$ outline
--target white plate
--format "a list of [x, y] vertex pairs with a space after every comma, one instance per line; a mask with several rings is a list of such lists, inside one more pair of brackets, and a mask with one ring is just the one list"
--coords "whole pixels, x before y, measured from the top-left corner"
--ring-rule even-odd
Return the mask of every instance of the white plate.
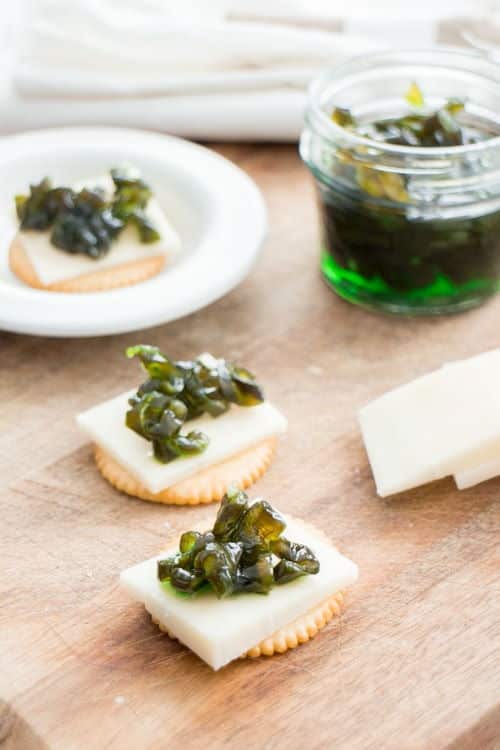
[[[224, 295], [244, 279], [256, 258], [267, 228], [266, 213], [261, 193], [247, 175], [227, 160], [205, 148], [177, 138], [137, 130], [106, 128], [67, 128], [32, 132], [0, 139], [0, 240], [3, 250], [0, 268], [0, 329], [29, 334], [68, 337], [104, 335], [138, 330], [177, 319], [207, 305]], [[40, 291], [28, 287], [14, 277], [8, 269], [7, 250], [16, 227], [13, 206], [14, 194], [26, 191], [29, 184], [49, 175], [56, 183], [71, 183], [106, 171], [124, 160], [139, 167], [181, 238], [184, 247], [178, 258], [159, 275], [141, 284], [107, 292], [83, 294], [70, 294]]]

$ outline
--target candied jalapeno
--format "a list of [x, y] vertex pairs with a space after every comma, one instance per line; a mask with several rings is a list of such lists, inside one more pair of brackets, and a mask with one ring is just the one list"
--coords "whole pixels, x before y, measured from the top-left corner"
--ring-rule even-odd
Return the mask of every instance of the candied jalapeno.
[[[353, 62], [320, 79], [313, 88], [301, 144], [301, 154], [315, 176], [321, 222], [321, 267], [324, 277], [337, 293], [349, 300], [368, 307], [394, 312], [421, 314], [459, 311], [481, 303], [500, 288], [500, 82], [497, 68], [472, 54], [438, 50], [430, 52], [388, 53]], [[420, 85], [413, 83], [404, 95], [412, 76], [412, 65]], [[398, 70], [398, 64], [405, 64], [406, 84]]]
[[48, 178], [42, 179], [40, 183], [30, 186], [29, 195], [15, 195], [16, 212], [22, 231], [39, 231], [50, 230], [50, 241], [52, 245], [69, 253], [86, 255], [97, 260], [108, 252], [113, 242], [127, 225], [135, 226], [141, 243], [151, 243], [160, 239], [160, 234], [146, 213], [147, 205], [152, 195], [151, 190], [134, 169], [111, 169], [114, 191], [109, 197], [101, 188], [75, 190], [68, 187], [54, 187]]
[[463, 118], [466, 108], [466, 101], [455, 97], [449, 99], [436, 109], [427, 107], [423, 93], [417, 83], [413, 81], [404, 98], [413, 110], [396, 117], [362, 120], [358, 119], [348, 109], [335, 107], [331, 114], [332, 121], [339, 125], [376, 141], [382, 141], [389, 144], [416, 147], [441, 147], [463, 145], [476, 142], [489, 136], [480, 127], [474, 127]]
[[194, 593], [207, 583], [219, 598], [225, 598], [236, 593], [250, 593], [267, 594], [276, 585], [283, 585], [304, 576], [318, 574], [320, 564], [313, 551], [305, 545], [290, 541], [283, 535], [286, 525], [284, 518], [267, 501], [259, 500], [251, 504], [246, 494], [235, 485], [229, 488], [222, 501], [212, 530], [203, 534], [193, 531], [184, 532], [180, 539], [178, 551], [157, 562], [157, 574], [160, 581], [169, 583], [174, 589], [186, 593]]
[[209, 441], [208, 436], [200, 431], [181, 432], [185, 423], [206, 413], [214, 417], [224, 414], [232, 404], [244, 407], [252, 407], [264, 401], [263, 391], [249, 371], [206, 353], [191, 361], [172, 361], [156, 347], [148, 345], [138, 345], [126, 349], [128, 358], [137, 357], [148, 375], [147, 379], [129, 400], [130, 409], [125, 414], [125, 425], [153, 444], [153, 452], [156, 459], [165, 464], [180, 457], [199, 454], [207, 448]]

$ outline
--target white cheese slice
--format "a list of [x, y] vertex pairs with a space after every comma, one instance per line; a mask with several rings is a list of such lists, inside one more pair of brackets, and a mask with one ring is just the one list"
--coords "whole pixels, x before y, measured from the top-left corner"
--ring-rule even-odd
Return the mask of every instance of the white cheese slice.
[[[454, 478], [458, 489], [465, 489], [500, 475], [500, 430], [498, 438], [488, 442], [478, 450], [474, 451], [460, 462], [455, 469]], [[490, 371], [488, 379], [490, 389], [495, 387], [495, 380], [500, 383], [500, 348], [486, 352], [466, 360], [446, 364], [443, 368], [450, 368], [456, 366], [465, 366], [470, 375], [475, 377], [479, 390], [483, 392], [484, 380], [480, 372], [488, 367]]]
[[474, 449], [465, 457], [458, 461], [454, 471], [454, 478], [458, 489], [465, 489], [492, 478], [500, 474], [500, 432], [497, 428], [498, 411], [495, 405], [498, 400], [496, 391], [497, 385], [500, 381], [500, 349], [495, 349], [465, 360], [445, 364], [443, 368], [449, 370], [454, 367], [461, 367], [468, 377], [472, 379], [483, 399], [488, 412], [493, 415], [494, 425], [493, 431], [497, 433], [496, 438], [485, 440], [478, 449]]
[[446, 362], [442, 367], [445, 368], [453, 367], [458, 365], [462, 365], [470, 367], [476, 367], [488, 363], [493, 366], [500, 366], [500, 348], [495, 348], [497, 349], [488, 350], [477, 355], [468, 358]]
[[209, 445], [205, 451], [197, 455], [177, 459], [164, 465], [153, 458], [152, 444], [125, 426], [125, 415], [128, 408], [128, 399], [136, 391], [129, 391], [90, 409], [77, 417], [78, 424], [94, 442], [98, 444], [152, 493], [157, 493], [210, 466], [218, 463], [272, 436], [286, 431], [287, 419], [267, 401], [254, 407], [232, 406], [228, 412], [217, 418], [206, 415], [188, 422], [183, 430], [200, 430], [209, 436]]
[[431, 373], [385, 394], [360, 410], [359, 417], [362, 434], [379, 495], [386, 496], [436, 479], [440, 476], [435, 461], [439, 438], [433, 430], [433, 416], [439, 401], [438, 373]]
[[[52, 245], [49, 231], [20, 231], [18, 236], [40, 281], [44, 284], [49, 284], [153, 256], [167, 255], [172, 258], [181, 251], [181, 242], [177, 233], [168, 220], [163, 210], [156, 199], [152, 197], [148, 203], [146, 213], [160, 233], [161, 237], [156, 243], [141, 243], [135, 227], [127, 226], [112, 244], [108, 253], [99, 259], [94, 260], [82, 254], [71, 254]], [[90, 187], [102, 187], [109, 192], [111, 177], [100, 176], [75, 185], [75, 189], [80, 189], [85, 186]]]
[[320, 570], [318, 574], [303, 577], [291, 583], [273, 588], [268, 595], [242, 594], [219, 600], [210, 590], [191, 597], [180, 595], [157, 580], [157, 561], [162, 555], [145, 561], [122, 572], [120, 578], [121, 585], [134, 599], [142, 603], [157, 621], [213, 668], [217, 670], [241, 655], [280, 628], [290, 623], [327, 598], [355, 582], [358, 575], [357, 565], [342, 555], [325, 539], [296, 521], [289, 521], [285, 533], [291, 540], [309, 545], [320, 561]]
[[458, 489], [466, 489], [493, 478], [500, 475], [500, 445], [497, 444], [494, 451], [495, 455], [489, 460], [485, 457], [474, 466], [456, 471], [454, 478]]
[[363, 436], [379, 495], [386, 496], [475, 467], [487, 460], [500, 441], [500, 350], [495, 350], [470, 359], [445, 365], [440, 369], [387, 393], [362, 409], [359, 416]]

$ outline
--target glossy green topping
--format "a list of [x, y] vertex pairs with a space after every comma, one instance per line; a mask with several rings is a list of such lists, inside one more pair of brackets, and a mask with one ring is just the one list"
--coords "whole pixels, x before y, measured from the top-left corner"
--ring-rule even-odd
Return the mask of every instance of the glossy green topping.
[[202, 533], [195, 531], [184, 532], [180, 539], [178, 552], [158, 561], [158, 577], [161, 582], [169, 582], [171, 586], [179, 591], [192, 594], [204, 586], [210, 586], [218, 598], [224, 598], [236, 593], [252, 593], [267, 594], [274, 586], [288, 583], [302, 576], [319, 573], [320, 563], [308, 546], [289, 541], [283, 534], [287, 524], [284, 519], [266, 500], [258, 500], [250, 504], [247, 495], [234, 484], [223, 498], [212, 530]]
[[51, 231], [50, 240], [53, 245], [67, 252], [84, 254], [96, 260], [108, 252], [112, 243], [127, 225], [135, 226], [142, 244], [159, 240], [160, 235], [144, 211], [152, 194], [150, 189], [137, 173], [131, 170], [113, 169], [111, 173], [115, 192], [109, 197], [101, 188], [76, 190], [66, 187], [53, 187], [50, 179], [44, 178], [38, 185], [31, 185], [29, 195], [19, 195], [15, 197], [16, 210], [21, 230]]
[[372, 139], [396, 145], [420, 147], [440, 147], [464, 145], [478, 140], [479, 133], [459, 121], [459, 117], [465, 108], [465, 101], [458, 99], [450, 99], [441, 107], [434, 111], [427, 109], [422, 92], [416, 83], [412, 83], [405, 98], [411, 109], [409, 113], [399, 117], [376, 120], [369, 122], [359, 122], [347, 108], [335, 108], [332, 113], [333, 121], [342, 126]]
[[133, 224], [137, 229], [141, 243], [151, 243], [160, 239], [160, 235], [144, 211], [152, 195], [151, 189], [142, 179], [139, 174], [128, 169], [111, 169], [111, 175], [115, 188], [112, 204], [113, 215], [125, 224]]
[[244, 407], [256, 406], [264, 401], [264, 395], [254, 376], [247, 370], [221, 359], [217, 359], [209, 354], [203, 354], [191, 361], [172, 361], [156, 347], [144, 345], [129, 347], [126, 352], [128, 357], [138, 357], [149, 376], [129, 402], [131, 409], [126, 413], [126, 425], [147, 440], [152, 442], [155, 457], [161, 462], [166, 463], [178, 457], [200, 453], [206, 449], [209, 441], [207, 436], [200, 431], [181, 432], [185, 422], [206, 414], [217, 417], [226, 412], [232, 403]]
[[[494, 156], [483, 156], [480, 149], [467, 149], [454, 159], [442, 159], [431, 149], [441, 146], [455, 146], [488, 140], [500, 136], [500, 128], [496, 120], [480, 116], [461, 100], [450, 99], [431, 109], [418, 86], [412, 83], [401, 106], [400, 116], [382, 119], [381, 115], [362, 113], [358, 117], [346, 109], [335, 109], [331, 116], [338, 128], [335, 136], [336, 148], [324, 147], [323, 166], [326, 177], [318, 182], [323, 229], [322, 270], [329, 283], [343, 296], [355, 302], [396, 312], [414, 311], [435, 313], [449, 308], [464, 309], [477, 303], [499, 289], [500, 273], [500, 212], [494, 200], [487, 198], [497, 194], [486, 174], [484, 183], [479, 176], [493, 169]], [[411, 148], [404, 155], [396, 153], [399, 146], [412, 147], [431, 147], [425, 156], [419, 155]], [[368, 137], [369, 143], [352, 137], [353, 133]], [[382, 147], [394, 143], [393, 152]], [[374, 107], [383, 106], [374, 98]]]

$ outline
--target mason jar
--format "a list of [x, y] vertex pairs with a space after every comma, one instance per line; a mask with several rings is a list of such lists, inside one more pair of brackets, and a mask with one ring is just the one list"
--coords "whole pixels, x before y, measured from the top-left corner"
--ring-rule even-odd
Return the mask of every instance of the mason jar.
[[[464, 310], [480, 304], [500, 288], [500, 67], [478, 54], [445, 48], [423, 51], [379, 53], [355, 59], [320, 76], [312, 85], [299, 152], [315, 178], [320, 213], [321, 235], [321, 269], [326, 280], [337, 293], [352, 302], [375, 309], [408, 314], [437, 314]], [[373, 122], [405, 115], [405, 93], [416, 80], [431, 111], [453, 97], [466, 100], [463, 118], [485, 137], [467, 145], [428, 147], [392, 144], [367, 137], [332, 121], [332, 110], [347, 107], [359, 122]], [[384, 184], [383, 191], [373, 190], [373, 184]]]

